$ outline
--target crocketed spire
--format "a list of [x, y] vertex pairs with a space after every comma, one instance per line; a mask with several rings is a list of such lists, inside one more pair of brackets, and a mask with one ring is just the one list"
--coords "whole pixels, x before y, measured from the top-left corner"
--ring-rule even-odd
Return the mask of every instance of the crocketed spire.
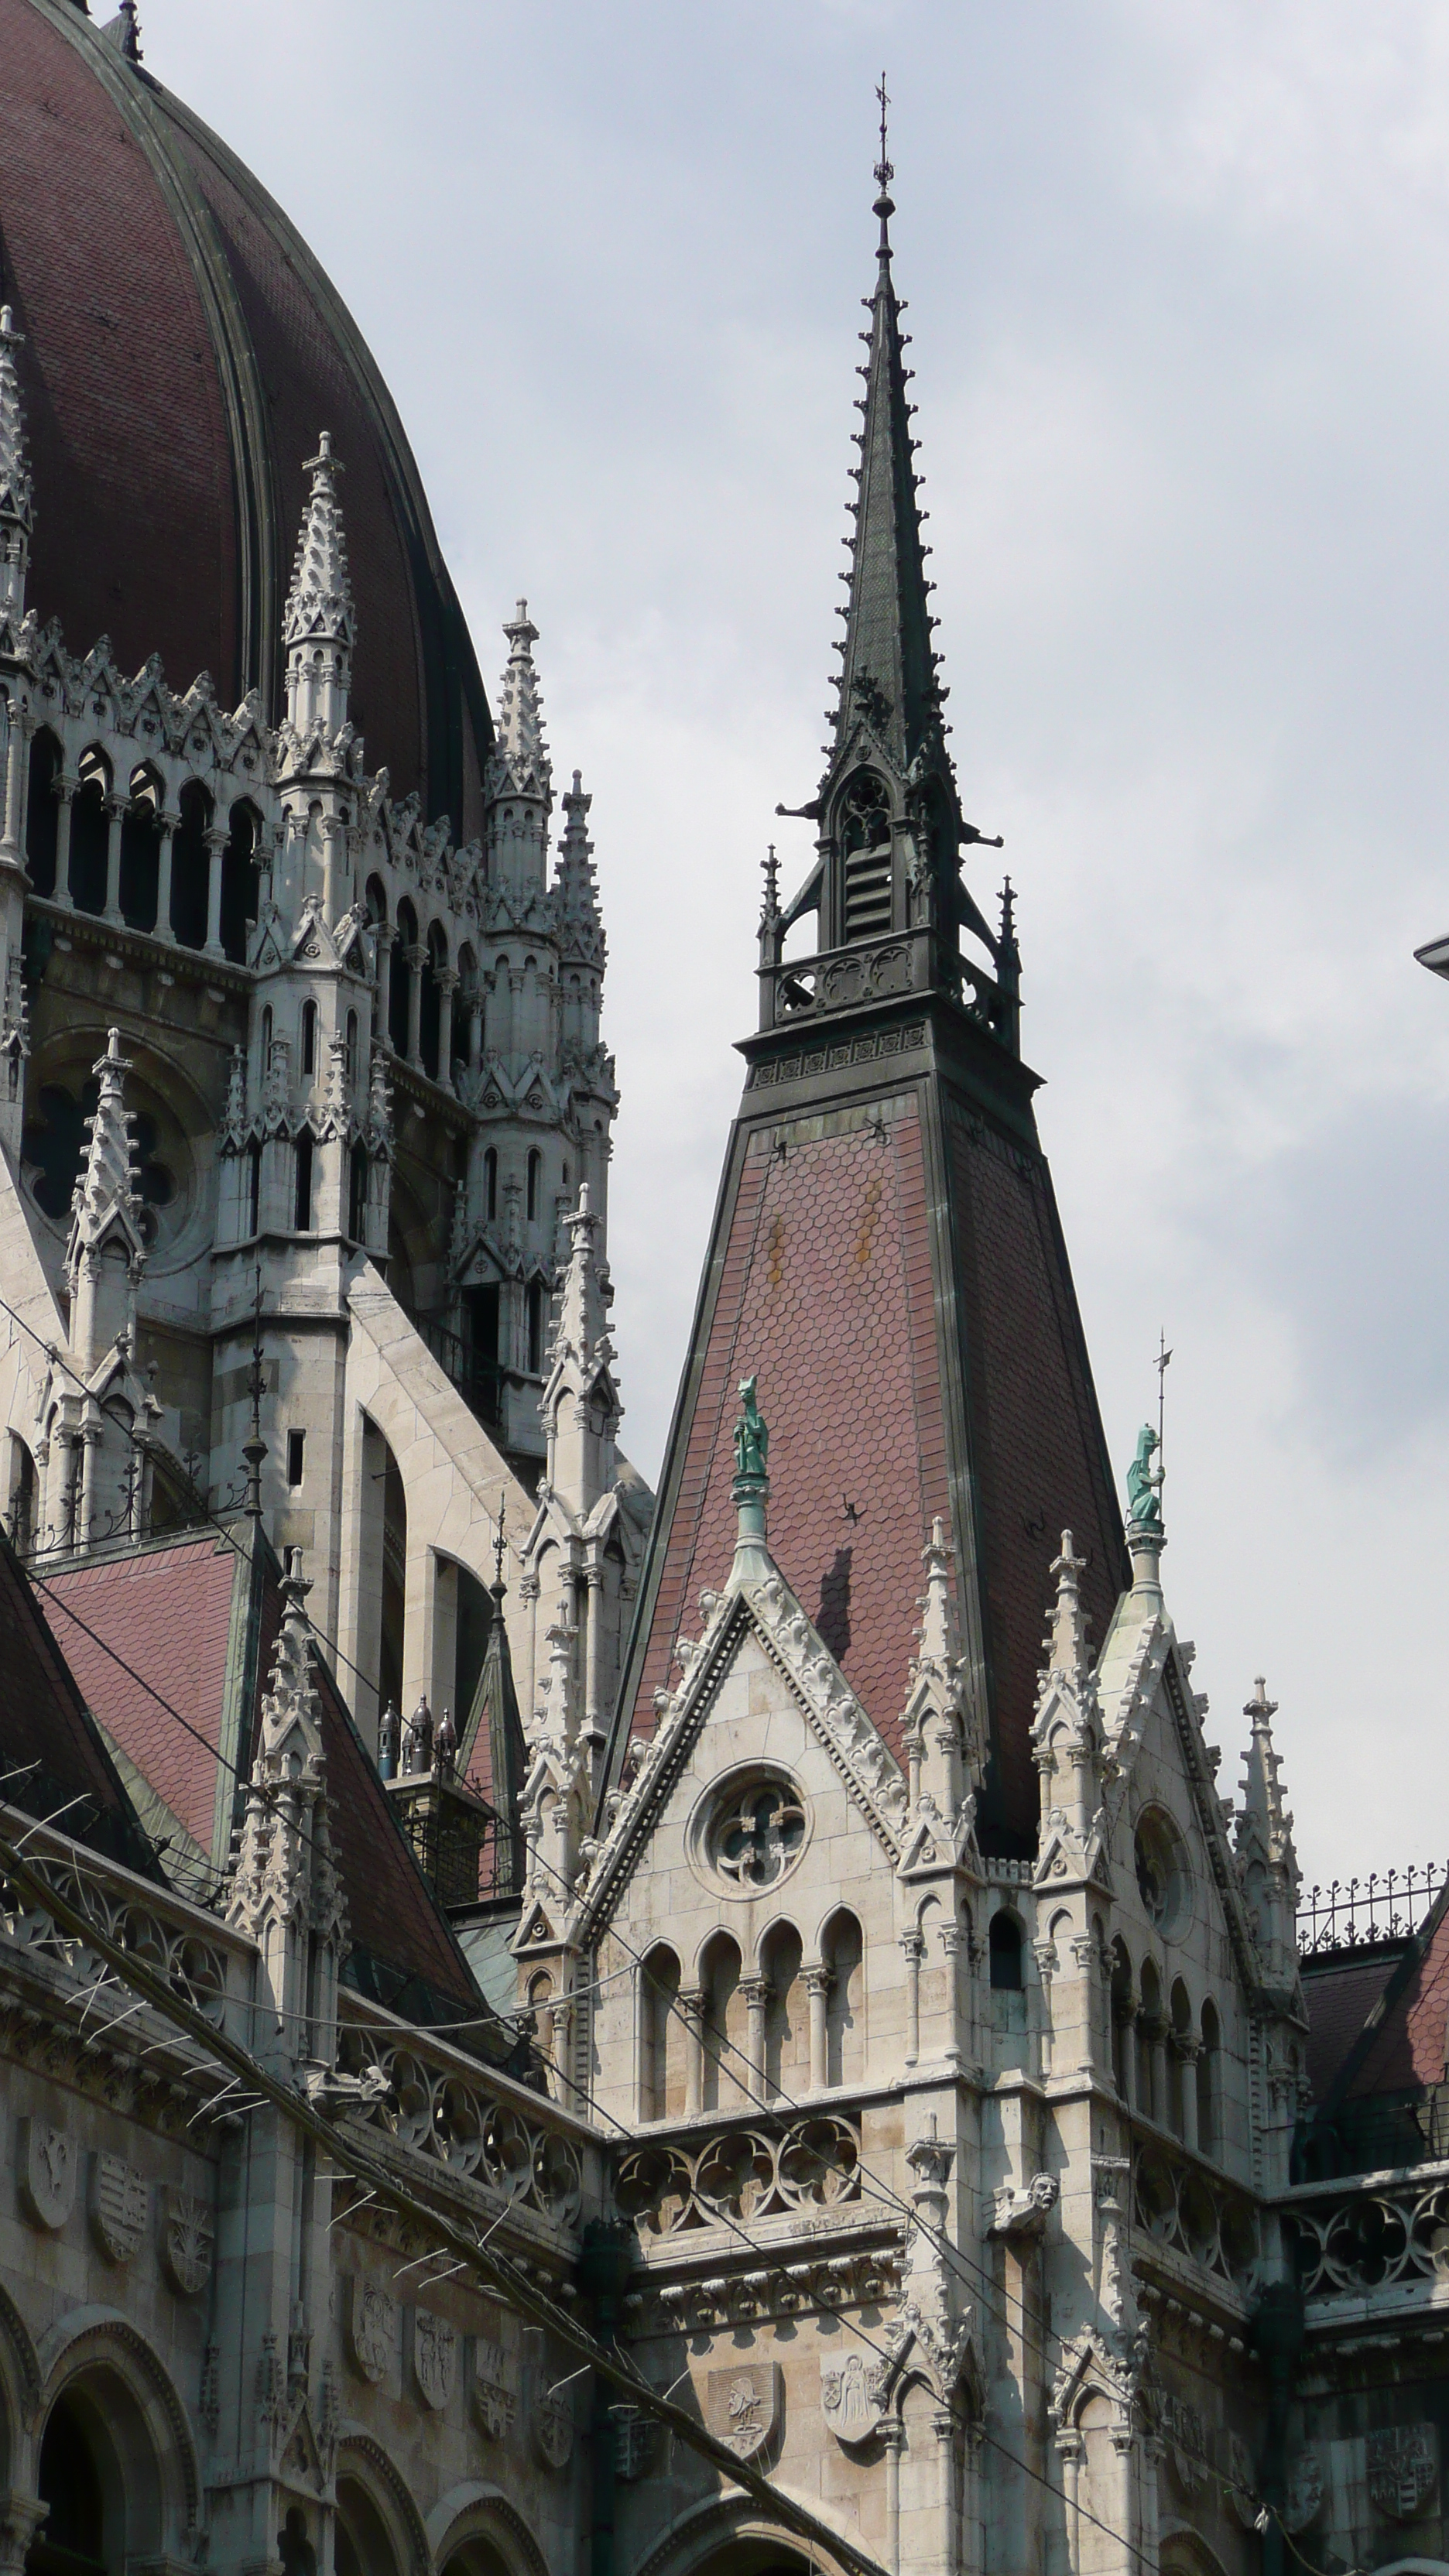
[[861, 336], [868, 346], [860, 446], [859, 499], [852, 507], [851, 570], [833, 749], [838, 751], [861, 718], [903, 773], [939, 729], [942, 691], [937, 684], [914, 467], [903, 338], [892, 274], [889, 220], [895, 208], [888, 191], [894, 172], [885, 153], [884, 117], [874, 210], [880, 225], [876, 287], [867, 304], [872, 326]]
[[17, 620], [23, 612], [26, 571], [33, 524], [33, 490], [26, 448], [15, 354], [24, 341], [14, 326], [12, 308], [0, 305], [0, 614], [8, 613]]
[[570, 1254], [559, 1293], [558, 1324], [550, 1354], [550, 1371], [539, 1405], [548, 1438], [548, 1484], [559, 1500], [581, 1522], [612, 1486], [615, 1472], [614, 1442], [622, 1412], [611, 1373], [613, 1350], [608, 1334], [604, 1282], [595, 1247], [602, 1222], [591, 1206], [589, 1184], [580, 1185], [578, 1207], [563, 1219], [570, 1236]]
[[1074, 1556], [1072, 1531], [1062, 1531], [1060, 1552], [1051, 1570], [1057, 1577], [1057, 1589], [1047, 1641], [1047, 1674], [1060, 1677], [1079, 1689], [1089, 1682], [1093, 1670], [1087, 1635], [1087, 1626], [1080, 1595], [1080, 1578], [1085, 1569], [1085, 1560]]
[[574, 770], [571, 790], [561, 799], [566, 825], [560, 842], [555, 884], [563, 954], [572, 960], [603, 968], [606, 954], [592, 844], [588, 836], [587, 820], [592, 800], [582, 789], [580, 772]]
[[[91, 1068], [100, 1085], [96, 1109], [90, 1121], [86, 1162], [74, 1188], [64, 1273], [71, 1298], [71, 1345], [78, 1367], [87, 1376], [120, 1334], [134, 1330], [135, 1282], [145, 1260], [145, 1247], [139, 1224], [140, 1202], [134, 1190], [133, 1149], [123, 1087], [131, 1064], [121, 1055], [120, 1030], [110, 1028], [106, 1053]], [[119, 1247], [121, 1261], [104, 1256]]]
[[490, 784], [491, 792], [550, 799], [551, 791], [550, 757], [545, 737], [539, 676], [531, 654], [540, 632], [529, 618], [526, 598], [518, 600], [516, 617], [502, 627], [511, 648], [501, 683], [494, 759]]
[[1245, 1710], [1251, 1730], [1235, 1832], [1236, 1857], [1257, 1932], [1259, 1948], [1270, 1984], [1290, 1986], [1296, 1973], [1295, 1916], [1301, 1877], [1292, 1833], [1293, 1819], [1285, 1804], [1279, 1776], [1281, 1760], [1274, 1747], [1271, 1723], [1279, 1705], [1267, 1699], [1265, 1679], [1260, 1676]]
[[318, 454], [305, 465], [313, 480], [302, 523], [284, 620], [287, 667], [288, 721], [305, 744], [320, 732], [331, 742], [347, 722], [351, 652], [355, 643], [356, 621], [336, 479], [343, 467], [332, 453], [330, 433], [321, 432]]

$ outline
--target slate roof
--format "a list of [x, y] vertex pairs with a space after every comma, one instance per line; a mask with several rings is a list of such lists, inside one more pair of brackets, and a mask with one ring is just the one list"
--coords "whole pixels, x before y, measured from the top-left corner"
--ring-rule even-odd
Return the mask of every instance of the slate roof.
[[42, 1606], [7, 1540], [0, 1532], [0, 1668], [5, 1678], [0, 1697], [0, 1799], [37, 1817], [53, 1817], [61, 1831], [148, 1876], [160, 1874], [130, 1798], [52, 1634]]

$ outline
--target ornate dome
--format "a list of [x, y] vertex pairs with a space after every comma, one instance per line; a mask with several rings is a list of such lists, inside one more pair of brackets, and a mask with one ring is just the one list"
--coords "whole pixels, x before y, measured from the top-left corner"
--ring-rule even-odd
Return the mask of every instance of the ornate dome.
[[133, 669], [158, 652], [175, 688], [207, 669], [228, 705], [256, 685], [273, 720], [281, 707], [282, 611], [306, 486], [302, 469], [324, 426], [347, 469], [345, 503], [358, 628], [352, 714], [400, 798], [417, 789], [429, 820], [446, 811], [460, 840], [481, 831], [481, 781], [493, 730], [473, 648], [437, 543], [420, 477], [394, 405], [353, 319], [287, 217], [223, 143], [133, 60], [132, 12], [99, 29], [78, 0], [0, 0], [0, 298], [14, 305], [37, 510], [27, 602], [43, 620], [58, 617], [72, 652], [109, 634], [120, 662]]

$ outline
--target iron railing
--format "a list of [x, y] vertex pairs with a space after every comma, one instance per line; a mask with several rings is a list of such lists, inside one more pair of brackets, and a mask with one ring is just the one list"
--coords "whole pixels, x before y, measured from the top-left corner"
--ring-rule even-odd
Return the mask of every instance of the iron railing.
[[1305, 1958], [1334, 1952], [1360, 1950], [1407, 1940], [1416, 1933], [1449, 1877], [1449, 1864], [1430, 1863], [1317, 1886], [1305, 1891], [1297, 1915], [1298, 1952]]

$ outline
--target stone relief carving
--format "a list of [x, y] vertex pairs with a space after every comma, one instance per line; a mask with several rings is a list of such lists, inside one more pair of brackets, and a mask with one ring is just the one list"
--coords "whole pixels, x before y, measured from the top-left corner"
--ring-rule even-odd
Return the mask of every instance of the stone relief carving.
[[546, 2366], [539, 2366], [529, 2376], [527, 2407], [530, 2432], [535, 2453], [544, 2465], [554, 2471], [563, 2471], [572, 2456], [575, 2428], [571, 2387], [552, 2378]]
[[1188, 2400], [1169, 2394], [1162, 2403], [1161, 2421], [1176, 2482], [1187, 2500], [1195, 2500], [1203, 2490], [1208, 2474], [1206, 2426], [1202, 2414]]
[[414, 2380], [418, 2393], [429, 2408], [439, 2412], [448, 2404], [455, 2383], [457, 2359], [457, 2333], [449, 2321], [428, 2311], [415, 2309], [412, 2320], [412, 2363]]
[[861, 2443], [875, 2434], [884, 2418], [886, 2364], [869, 2364], [863, 2353], [853, 2351], [839, 2365], [821, 2363], [821, 2402], [825, 2419], [838, 2440], [845, 2444]]
[[144, 2177], [121, 2156], [102, 2149], [93, 2158], [90, 2203], [91, 2230], [102, 2253], [114, 2265], [132, 2261], [143, 2240], [146, 2227], [148, 2196]]
[[614, 2435], [616, 2474], [622, 2482], [633, 2483], [644, 2475], [654, 2456], [658, 2427], [654, 2419], [639, 2408], [621, 2402], [610, 2409]]
[[1289, 2463], [1287, 2494], [1283, 2515], [1285, 2526], [1290, 2535], [1306, 2530], [1319, 2513], [1324, 2497], [1326, 2478], [1323, 2456], [1314, 2446], [1303, 2446]]
[[387, 2373], [397, 2336], [397, 2303], [388, 2293], [355, 2276], [346, 2285], [344, 2305], [344, 2340], [347, 2358], [358, 2375], [370, 2385], [378, 2385]]
[[63, 2227], [71, 2212], [76, 2194], [78, 2155], [76, 2145], [67, 2132], [32, 2116], [19, 2122], [19, 2190], [24, 2213], [34, 2226], [51, 2232]]
[[1420, 2511], [1434, 2484], [1438, 2467], [1435, 2426], [1428, 2422], [1370, 2430], [1365, 2443], [1369, 2498], [1377, 2511], [1394, 2520], [1409, 2521]]
[[516, 2414], [516, 2395], [506, 2384], [504, 2351], [500, 2343], [478, 2335], [473, 2342], [471, 2393], [472, 2414], [479, 2429], [489, 2441], [502, 2440], [512, 2430]]
[[173, 2287], [184, 2296], [193, 2296], [200, 2292], [211, 2276], [214, 2241], [214, 2220], [206, 2204], [195, 2196], [169, 2185], [163, 2189], [160, 2245], [162, 2266]]
[[752, 2458], [766, 2447], [777, 2428], [782, 2404], [782, 2375], [778, 2363], [751, 2362], [708, 2372], [706, 2382], [706, 2422], [711, 2433], [742, 2459]]

